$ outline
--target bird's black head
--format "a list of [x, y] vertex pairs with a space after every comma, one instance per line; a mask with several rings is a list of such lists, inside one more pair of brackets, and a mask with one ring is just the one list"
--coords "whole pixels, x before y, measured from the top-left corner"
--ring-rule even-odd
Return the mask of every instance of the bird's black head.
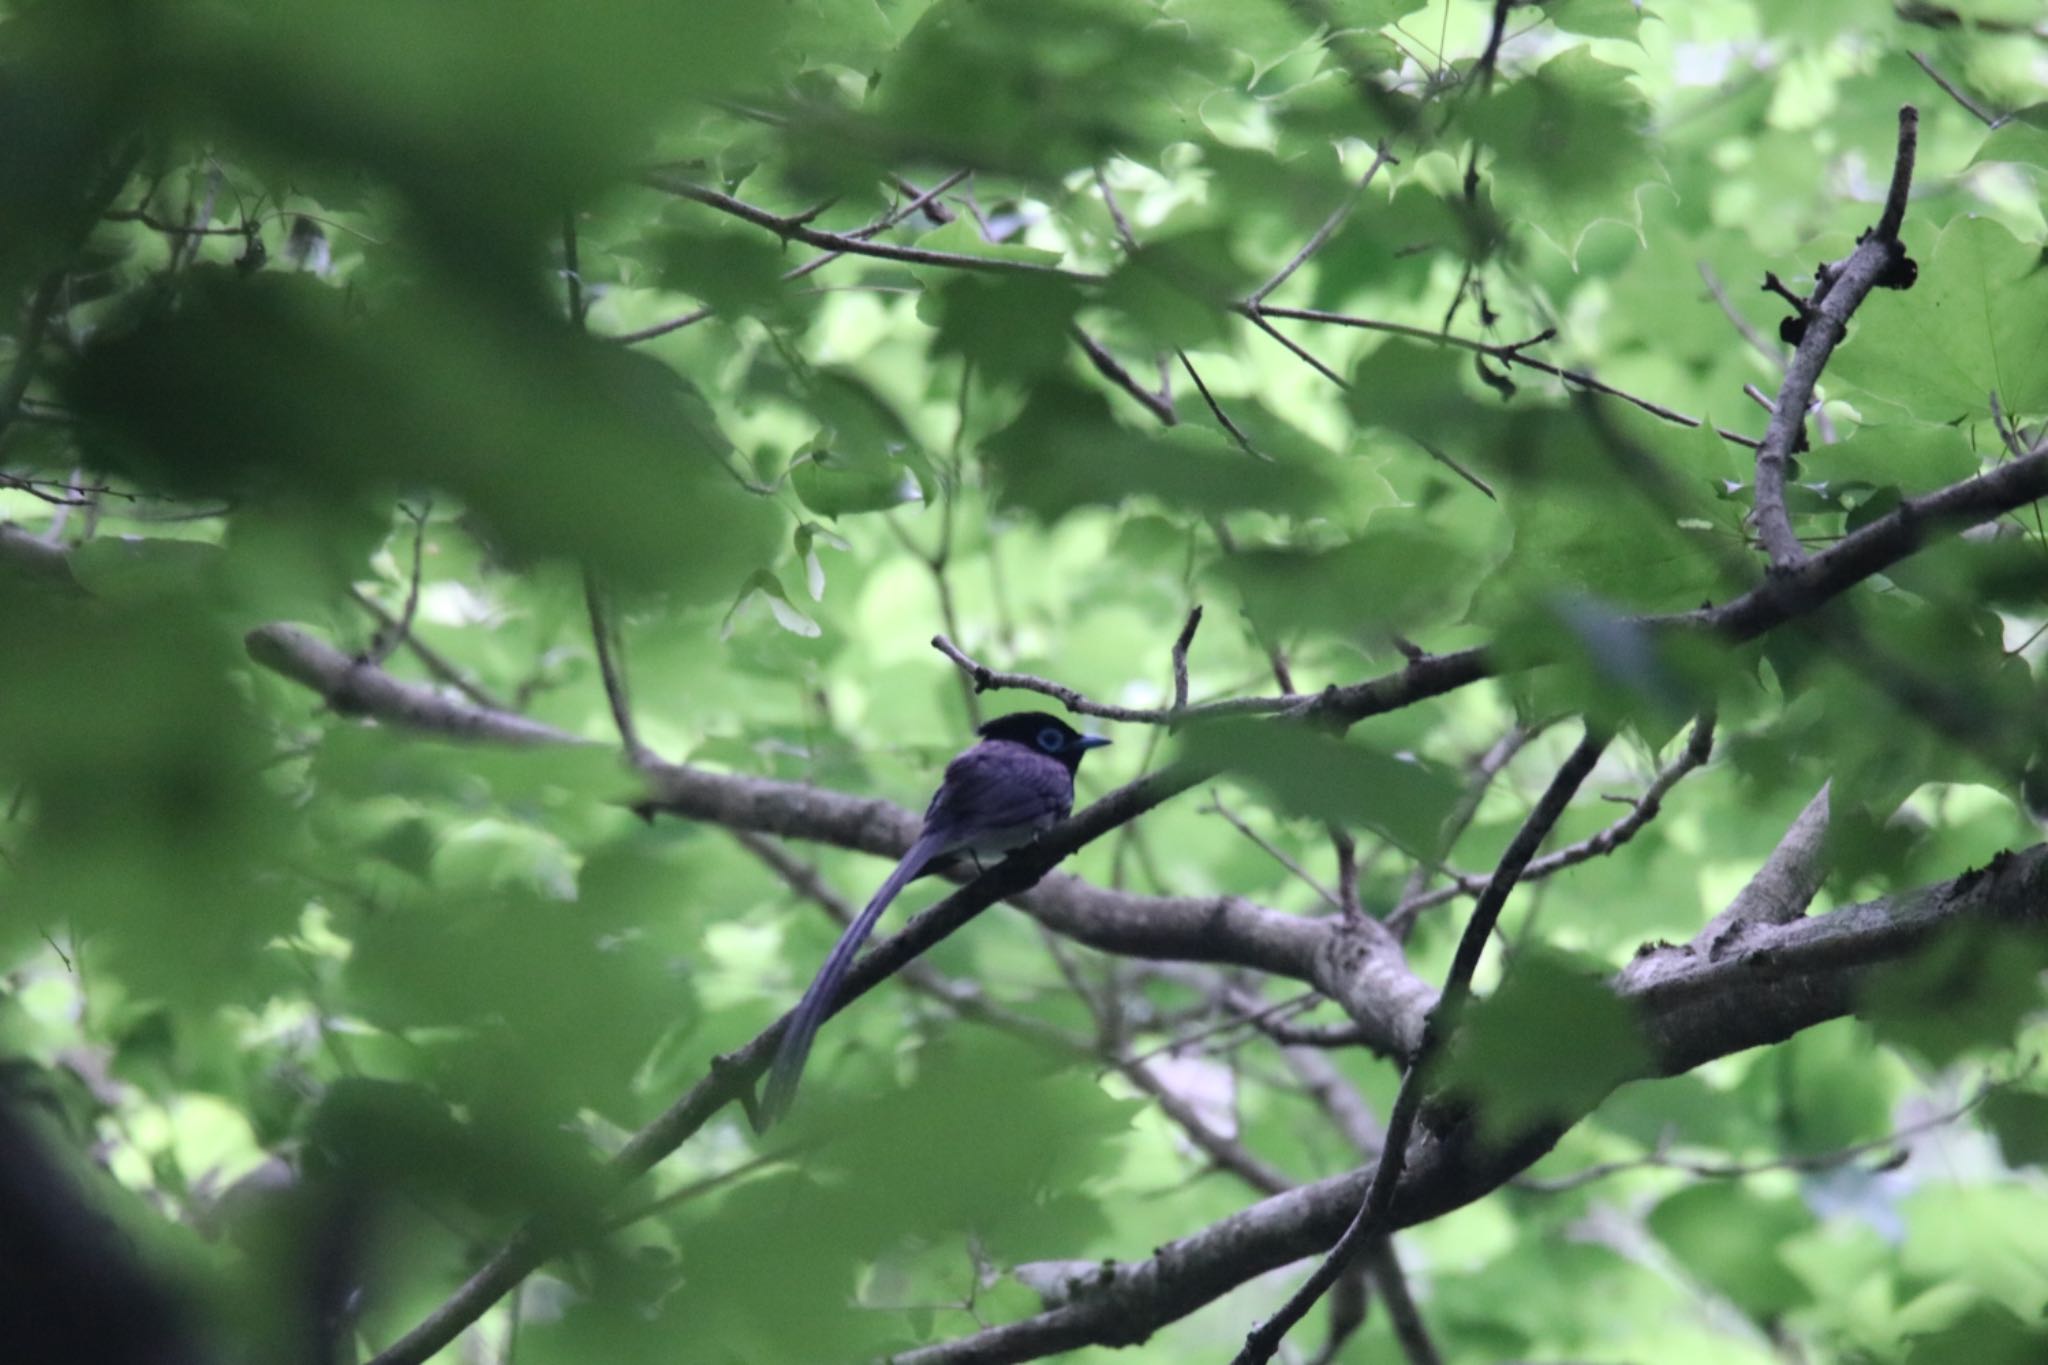
[[978, 732], [985, 738], [1022, 744], [1056, 759], [1075, 770], [1086, 750], [1111, 744], [1106, 737], [1078, 732], [1058, 718], [1046, 713], [1033, 711], [1003, 716], [984, 724]]

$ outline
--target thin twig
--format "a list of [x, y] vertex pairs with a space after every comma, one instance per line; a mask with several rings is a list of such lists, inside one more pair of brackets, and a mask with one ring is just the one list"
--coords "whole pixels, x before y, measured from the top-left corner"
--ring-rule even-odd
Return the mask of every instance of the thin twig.
[[904, 263], [996, 273], [1026, 274], [1066, 279], [1082, 283], [1100, 283], [1106, 278], [1097, 273], [1078, 271], [1035, 261], [1001, 257], [987, 257], [878, 243], [847, 234], [818, 230], [791, 216], [779, 215], [726, 194], [657, 170], [643, 175], [643, 182], [651, 187], [686, 198], [775, 233], [779, 237], [837, 253], [867, 256]]
[[1402, 937], [1414, 915], [1403, 913], [1410, 903], [1427, 890], [1430, 882], [1474, 818], [1494, 780], [1523, 748], [1547, 728], [1546, 722], [1526, 726], [1518, 723], [1511, 727], [1470, 764], [1471, 776], [1463, 792], [1446, 814], [1440, 826], [1432, 857], [1416, 861], [1395, 906], [1386, 919], [1387, 927]]
[[1176, 638], [1171, 653], [1174, 693], [1173, 710], [1178, 713], [1186, 709], [1189, 686], [1188, 653], [1203, 617], [1203, 608], [1199, 603], [1191, 607], [1180, 634]]
[[1289, 310], [1271, 309], [1262, 306], [1244, 311], [1245, 316], [1258, 328], [1294, 355], [1340, 388], [1349, 389], [1349, 383], [1332, 368], [1273, 326], [1267, 319], [1268, 312], [1281, 317], [1293, 315]]
[[[1685, 748], [1654, 777], [1641, 796], [1633, 800], [1628, 813], [1595, 834], [1532, 860], [1520, 877], [1523, 882], [1537, 881], [1577, 864], [1612, 852], [1625, 844], [1661, 812], [1661, 801], [1678, 782], [1710, 758], [1716, 722], [1711, 711], [1696, 721]], [[1422, 912], [1460, 896], [1478, 894], [1488, 883], [1488, 877], [1446, 868], [1451, 884], [1437, 890], [1406, 896], [1387, 916], [1388, 925], [1400, 933]]]
[[19, 411], [22, 400], [38, 366], [43, 338], [65, 281], [66, 271], [61, 267], [47, 272], [38, 283], [27, 305], [18, 330], [13, 361], [0, 385], [0, 437], [4, 435]]
[[1523, 1177], [1510, 1182], [1516, 1189], [1545, 1194], [1568, 1192], [1614, 1175], [1633, 1170], [1652, 1169], [1675, 1171], [1706, 1179], [1737, 1179], [1773, 1171], [1817, 1172], [1839, 1168], [1873, 1151], [1891, 1151], [1913, 1137], [1947, 1126], [1976, 1108], [2000, 1086], [1987, 1081], [1964, 1103], [1937, 1115], [1903, 1126], [1884, 1136], [1821, 1153], [1787, 1156], [1745, 1163], [1697, 1162], [1670, 1157], [1663, 1146], [1642, 1157], [1600, 1163], [1554, 1179]]
[[421, 640], [415, 631], [401, 627], [400, 620], [359, 589], [350, 587], [349, 597], [374, 617], [382, 630], [404, 643], [433, 677], [454, 688], [476, 705], [491, 711], [508, 712], [514, 709], [471, 678], [444, 656]]
[[1705, 259], [1696, 262], [1696, 268], [1711, 296], [1741, 337], [1776, 366], [1782, 368], [1785, 358], [1783, 348], [1768, 338], [1736, 308], [1718, 275]]
[[401, 511], [414, 522], [414, 532], [408, 590], [399, 618], [388, 628], [381, 628], [374, 634], [370, 647], [365, 653], [365, 662], [380, 667], [390, 656], [401, 640], [410, 637], [418, 609], [423, 575], [423, 556], [426, 520], [432, 506], [430, 497], [417, 512], [401, 503]]
[[1390, 1324], [1408, 1365], [1441, 1365], [1443, 1357], [1434, 1344], [1408, 1286], [1407, 1278], [1394, 1249], [1391, 1237], [1382, 1239], [1365, 1249], [1361, 1256], [1388, 1312]]
[[631, 332], [613, 335], [608, 339], [621, 344], [633, 344], [657, 338], [692, 326], [713, 316], [716, 312], [713, 308], [705, 306], [673, 319]]
[[1301, 707], [1303, 700], [1300, 696], [1222, 699], [1181, 707], [1134, 708], [1092, 701], [1076, 689], [1032, 675], [994, 670], [974, 660], [943, 634], [933, 636], [931, 644], [961, 670], [979, 691], [1010, 689], [1030, 691], [1057, 699], [1071, 713], [1128, 723], [1169, 725], [1224, 716], [1246, 716], [1282, 713]]
[[586, 568], [584, 575], [585, 600], [594, 647], [609, 707], [629, 762], [636, 768], [644, 768], [657, 761], [657, 757], [640, 739], [632, 714], [622, 652], [615, 658], [614, 624], [609, 620], [594, 573]]
[[1265, 1021], [1283, 1018], [1315, 1007], [1324, 997], [1312, 990], [1252, 1010], [1240, 1012], [1190, 1032], [1173, 1036], [1145, 1051], [1127, 1059], [1121, 1065], [1141, 1064], [1161, 1055], [1176, 1055], [1194, 1044], [1222, 1034], [1263, 1027]]
[[[1509, 366], [1522, 366], [1588, 390], [1619, 399], [1664, 420], [1696, 430], [1708, 425], [1703, 421], [1611, 385], [1586, 372], [1568, 369], [1528, 356], [1527, 348], [1553, 338], [1549, 331], [1519, 342], [1493, 343], [1421, 327], [1316, 309], [1261, 305], [1254, 322], [1266, 318], [1284, 318], [1375, 331], [1474, 352]], [[1717, 426], [1710, 428], [1725, 440], [1754, 449], [1759, 442], [1738, 432]], [[1318, 370], [1342, 385], [1344, 381], [1318, 362], [1312, 362]]]
[[1118, 235], [1128, 249], [1136, 250], [1137, 243], [1129, 222], [1123, 213], [1099, 163], [1093, 169], [1094, 180], [1107, 211]]
[[1328, 827], [1337, 871], [1337, 899], [1340, 912], [1350, 921], [1356, 922], [1364, 913], [1359, 896], [1359, 871], [1356, 841], [1348, 831], [1333, 823]]
[[1109, 351], [1078, 325], [1074, 324], [1069, 327], [1070, 333], [1099, 372], [1143, 406], [1165, 426], [1175, 426], [1179, 420], [1171, 400], [1145, 389]]
[[1498, 501], [1498, 495], [1489, 482], [1467, 468], [1433, 443], [1419, 436], [1411, 435], [1411, 439], [1436, 461], [1446, 467], [1491, 500]]
[[1324, 885], [1296, 860], [1251, 828], [1247, 822], [1233, 811], [1212, 790], [1211, 805], [1202, 809], [1217, 814], [1253, 844], [1310, 888], [1333, 909], [1343, 910], [1343, 902], [1337, 894]]
[[1290, 260], [1245, 299], [1246, 304], [1256, 312], [1268, 296], [1284, 283], [1324, 245], [1348, 217], [1383, 165], [1399, 162], [1391, 154], [1388, 144], [1383, 141], [1376, 146], [1374, 159], [1359, 182], [1347, 192], [1345, 197]]
[[587, 322], [587, 304], [581, 276], [575, 214], [573, 210], [564, 210], [562, 231], [564, 262], [564, 277], [569, 316], [573, 325], [579, 330], [583, 330]]
[[[864, 241], [896, 225], [930, 204], [940, 195], [966, 178], [971, 173], [963, 170], [953, 173], [937, 184], [868, 225], [849, 234], [852, 238]], [[657, 338], [694, 325], [713, 316], [716, 310], [706, 305], [677, 318], [628, 333], [617, 334], [609, 339], [622, 344], [633, 344]], [[782, 273], [780, 282], [787, 283], [802, 279], [848, 253], [834, 249]]]
[[813, 1146], [815, 1142], [797, 1142], [764, 1152], [731, 1168], [687, 1183], [662, 1195], [607, 1219], [602, 1230], [610, 1234], [670, 1210], [764, 1168], [786, 1162]]
[[1176, 355], [1211, 412], [1242, 449], [1260, 459], [1271, 459], [1253, 445], [1246, 434], [1221, 406], [1192, 364], [1184, 351], [1176, 350]]
[[1977, 103], [1933, 66], [1923, 53], [1909, 51], [1908, 56], [1923, 72], [1961, 107], [1988, 127], [1994, 129], [2005, 121], [2003, 117], [1994, 115]]
[[1608, 735], [1590, 727], [1514, 837], [1464, 929], [1440, 999], [1430, 1013], [1423, 1046], [1406, 1071], [1388, 1122], [1385, 1139], [1367, 1194], [1353, 1220], [1311, 1276], [1277, 1313], [1250, 1333], [1234, 1365], [1262, 1365], [1271, 1358], [1289, 1329], [1305, 1315], [1359, 1250], [1386, 1235], [1387, 1213], [1406, 1161], [1406, 1149], [1420, 1108], [1425, 1070], [1470, 994], [1472, 977], [1498, 917], [1520, 875], [1606, 747]]
[[1988, 406], [1994, 425], [2010, 457], [2023, 458], [2028, 452], [2028, 447], [2021, 434], [2016, 423], [2005, 414], [1997, 389], [1988, 391]]

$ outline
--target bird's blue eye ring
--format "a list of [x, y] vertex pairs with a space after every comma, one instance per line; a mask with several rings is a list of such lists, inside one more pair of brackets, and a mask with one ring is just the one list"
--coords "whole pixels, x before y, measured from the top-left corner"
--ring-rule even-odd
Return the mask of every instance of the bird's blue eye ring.
[[1065, 746], [1065, 737], [1058, 729], [1048, 726], [1040, 731], [1037, 737], [1038, 747], [1049, 753], [1057, 753]]

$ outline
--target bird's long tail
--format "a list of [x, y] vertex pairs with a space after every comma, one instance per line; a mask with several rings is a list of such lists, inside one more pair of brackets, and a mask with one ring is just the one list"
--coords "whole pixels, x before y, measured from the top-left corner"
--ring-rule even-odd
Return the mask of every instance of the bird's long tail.
[[817, 1032], [830, 1014], [858, 952], [882, 914], [901, 891], [943, 847], [943, 842], [929, 833], [919, 837], [834, 946], [796, 1008], [791, 1012], [768, 1076], [755, 1119], [763, 1131], [785, 1114], [791, 1103]]

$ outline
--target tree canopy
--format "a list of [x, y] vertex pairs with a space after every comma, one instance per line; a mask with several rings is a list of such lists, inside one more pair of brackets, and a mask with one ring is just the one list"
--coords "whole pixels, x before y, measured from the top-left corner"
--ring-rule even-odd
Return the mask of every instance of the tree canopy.
[[[2037, 1073], [2048, 940], [2042, 633], [2048, 626], [2048, 33], [2038, 1], [1633, 4], [1628, 0], [439, 0], [0, 0], [0, 1339], [22, 1360], [659, 1362], [1144, 1360], [2026, 1362], [2048, 1357], [2048, 1086]], [[915, 884], [858, 967], [787, 1123], [748, 1123], [785, 1009], [916, 828], [944, 763], [991, 716], [1034, 708], [1115, 737], [1084, 766], [1074, 816], [1013, 856]]]

